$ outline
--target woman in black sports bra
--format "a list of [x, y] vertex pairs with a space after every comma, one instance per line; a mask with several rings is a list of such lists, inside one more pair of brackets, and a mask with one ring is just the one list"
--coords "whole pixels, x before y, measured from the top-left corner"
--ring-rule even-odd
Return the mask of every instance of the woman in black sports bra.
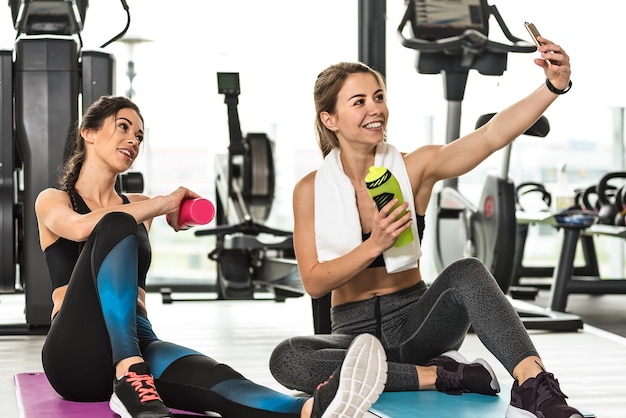
[[[228, 366], [189, 348], [157, 339], [148, 318], [145, 305], [145, 283], [151, 255], [148, 231], [154, 217], [168, 214], [173, 230], [178, 231], [178, 210], [183, 199], [200, 197], [182, 186], [170, 194], [150, 198], [141, 194], [121, 195], [114, 190], [117, 176], [129, 169], [137, 157], [144, 135], [144, 121], [137, 106], [127, 98], [105, 96], [86, 109], [82, 122], [70, 144], [70, 155], [65, 165], [60, 190], [52, 188], [42, 191], [35, 203], [42, 249], [45, 255], [53, 287], [52, 323], [42, 350], [43, 368], [52, 386], [64, 398], [75, 401], [103, 401], [110, 398], [111, 409], [123, 418], [146, 417], [172, 417], [169, 407], [192, 411], [213, 411], [225, 418], [257, 417], [272, 418], [332, 417], [346, 409], [359, 411], [358, 417], [375, 401], [383, 389], [386, 366], [383, 349], [377, 339], [364, 334], [351, 348], [353, 352], [331, 378], [346, 383], [322, 385], [313, 398], [293, 397], [253, 383]], [[350, 379], [339, 379], [345, 368], [365, 370], [357, 390], [350, 389]]]

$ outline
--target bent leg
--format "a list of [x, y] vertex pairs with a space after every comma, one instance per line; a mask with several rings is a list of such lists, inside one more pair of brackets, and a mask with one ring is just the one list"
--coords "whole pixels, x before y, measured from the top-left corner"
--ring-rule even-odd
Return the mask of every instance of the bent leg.
[[[333, 309], [333, 330], [347, 334], [319, 335], [307, 337], [293, 337], [282, 342], [275, 348], [270, 361], [270, 369], [275, 379], [286, 387], [310, 393], [343, 358], [350, 341], [355, 335], [365, 332], [375, 335], [380, 320], [382, 331], [381, 339], [384, 343], [388, 358], [388, 374], [385, 391], [408, 391], [419, 390], [420, 384], [416, 365], [423, 365], [446, 351], [460, 349], [471, 323], [482, 342], [511, 373], [516, 364], [527, 356], [538, 355], [519, 317], [498, 286], [495, 280], [480, 260], [471, 258], [457, 261], [444, 270], [425, 292], [417, 286], [413, 289]], [[377, 315], [377, 303], [380, 310]]]
[[[132, 252], [127, 254], [128, 246], [137, 230], [136, 222], [131, 216], [121, 213], [111, 213], [102, 218], [85, 244], [72, 273], [62, 307], [53, 320], [42, 350], [42, 361], [45, 372], [53, 388], [64, 398], [79, 401], [107, 401], [112, 394], [112, 382], [114, 378], [113, 355], [118, 350], [111, 347], [130, 347], [137, 339], [129, 332], [118, 332], [116, 327], [126, 326], [117, 320], [106, 321], [104, 311], [119, 318], [118, 309], [133, 317], [136, 306], [136, 267], [134, 278], [135, 297], [128, 296], [126, 289], [133, 286], [125, 283], [121, 287], [113, 284], [117, 278], [124, 281], [130, 280], [127, 274], [117, 277], [117, 271], [111, 264], [132, 264]], [[113, 297], [120, 292], [126, 296]], [[140, 353], [137, 345], [136, 352]]]
[[462, 343], [470, 324], [483, 344], [505, 367], [512, 374], [513, 368], [523, 359], [529, 356], [536, 356], [537, 352], [518, 314], [505, 296], [484, 264], [478, 259], [470, 258], [455, 262], [444, 270], [424, 294], [416, 306], [414, 314], [408, 317], [405, 336], [399, 350], [401, 360], [421, 364], [446, 351], [459, 348]]

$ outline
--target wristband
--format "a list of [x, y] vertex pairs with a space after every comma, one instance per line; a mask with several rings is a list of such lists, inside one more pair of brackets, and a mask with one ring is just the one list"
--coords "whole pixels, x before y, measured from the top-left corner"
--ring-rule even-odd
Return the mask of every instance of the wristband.
[[546, 85], [549, 90], [554, 93], [558, 95], [564, 94], [568, 92], [571, 89], [572, 85], [572, 81], [570, 80], [568, 85], [565, 89], [561, 90], [556, 88], [550, 81], [547, 77], [546, 80]]

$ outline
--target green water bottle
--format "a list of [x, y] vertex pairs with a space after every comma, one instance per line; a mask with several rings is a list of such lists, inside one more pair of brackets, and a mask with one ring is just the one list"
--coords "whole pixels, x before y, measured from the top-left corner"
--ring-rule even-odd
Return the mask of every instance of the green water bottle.
[[[391, 209], [393, 210], [404, 202], [403, 196], [398, 182], [394, 175], [385, 167], [381, 167], [371, 166], [365, 180], [366, 186], [369, 194], [374, 201], [379, 211], [389, 202], [394, 198], [398, 198], [398, 203]], [[394, 244], [394, 247], [402, 247], [412, 242], [414, 238], [412, 229], [408, 228], [399, 236]], [[400, 217], [407, 213], [403, 212]]]

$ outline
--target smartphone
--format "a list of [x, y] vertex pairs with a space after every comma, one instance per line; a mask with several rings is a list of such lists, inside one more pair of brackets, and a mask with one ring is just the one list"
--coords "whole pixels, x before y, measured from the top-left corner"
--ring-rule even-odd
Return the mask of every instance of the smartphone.
[[[537, 47], [541, 46], [543, 44], [537, 40], [538, 37], [541, 36], [539, 32], [534, 24], [529, 22], [525, 22], [525, 26], [532, 38]], [[545, 59], [548, 65], [551, 65], [550, 61], [547, 59]]]

